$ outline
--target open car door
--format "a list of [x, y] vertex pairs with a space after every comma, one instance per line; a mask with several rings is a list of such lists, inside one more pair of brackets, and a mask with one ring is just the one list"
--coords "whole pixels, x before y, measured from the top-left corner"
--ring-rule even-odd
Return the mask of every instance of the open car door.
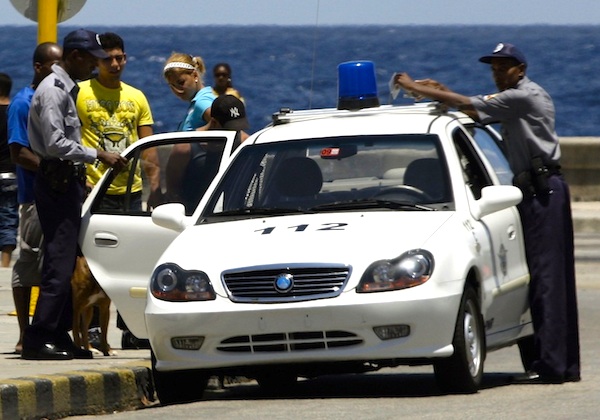
[[[89, 195], [82, 209], [82, 223], [79, 244], [93, 274], [101, 286], [114, 303], [130, 331], [138, 338], [147, 338], [144, 315], [147, 289], [152, 271], [158, 258], [179, 233], [156, 225], [151, 220], [152, 206], [172, 202], [182, 202], [186, 207], [186, 217], [190, 225], [196, 221], [193, 215], [198, 203], [217, 173], [226, 166], [233, 151], [236, 133], [232, 131], [196, 131], [168, 133], [151, 136], [138, 141], [124, 151], [123, 155], [129, 159], [129, 168], [118, 173], [109, 169]], [[150, 196], [150, 183], [161, 186], [157, 193]]]

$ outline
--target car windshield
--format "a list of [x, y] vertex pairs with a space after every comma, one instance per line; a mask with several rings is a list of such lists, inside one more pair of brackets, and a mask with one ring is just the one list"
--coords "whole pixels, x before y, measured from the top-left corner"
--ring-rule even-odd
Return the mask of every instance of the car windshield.
[[296, 140], [252, 145], [243, 148], [232, 163], [203, 211], [200, 222], [216, 221], [233, 217], [262, 217], [272, 215], [340, 211], [358, 211], [387, 209], [404, 211], [453, 210], [452, 195], [446, 166], [437, 135], [419, 135], [393, 135], [338, 137], [317, 139]]

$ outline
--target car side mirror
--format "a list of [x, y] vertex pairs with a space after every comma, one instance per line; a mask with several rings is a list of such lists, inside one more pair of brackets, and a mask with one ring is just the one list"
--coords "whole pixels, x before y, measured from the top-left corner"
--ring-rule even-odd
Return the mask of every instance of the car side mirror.
[[166, 203], [168, 204], [159, 205], [153, 210], [151, 215], [153, 223], [157, 225], [174, 231], [181, 232], [185, 229], [187, 225], [184, 205], [180, 203]]
[[475, 201], [475, 205], [471, 206], [471, 211], [474, 218], [478, 220], [485, 216], [508, 208], [517, 205], [522, 201], [523, 197], [521, 190], [515, 186], [505, 185], [497, 185], [484, 187], [481, 192], [481, 198]]

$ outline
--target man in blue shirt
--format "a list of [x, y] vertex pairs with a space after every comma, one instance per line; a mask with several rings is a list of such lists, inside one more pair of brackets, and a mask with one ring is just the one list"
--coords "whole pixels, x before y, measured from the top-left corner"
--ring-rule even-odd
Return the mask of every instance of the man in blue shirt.
[[0, 255], [0, 267], [9, 267], [13, 252], [16, 247], [18, 223], [17, 183], [16, 179], [15, 166], [11, 160], [7, 141], [8, 137], [7, 126], [7, 121], [8, 109], [10, 102], [10, 94], [12, 86], [12, 81], [9, 75], [5, 73], [0, 73]]

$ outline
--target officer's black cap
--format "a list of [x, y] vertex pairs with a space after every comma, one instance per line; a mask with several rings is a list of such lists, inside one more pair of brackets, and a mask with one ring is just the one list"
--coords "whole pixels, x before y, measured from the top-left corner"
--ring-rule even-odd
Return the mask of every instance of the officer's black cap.
[[78, 29], [67, 34], [63, 42], [63, 49], [68, 50], [83, 50], [88, 52], [96, 57], [101, 59], [110, 57], [103, 49], [99, 39], [99, 35], [97, 33], [83, 29]]
[[491, 55], [487, 55], [480, 58], [479, 61], [485, 63], [491, 63], [493, 58], [510, 58], [514, 59], [518, 62], [527, 65], [526, 59], [524, 55], [517, 47], [512, 44], [506, 43], [499, 43], [494, 50]]

